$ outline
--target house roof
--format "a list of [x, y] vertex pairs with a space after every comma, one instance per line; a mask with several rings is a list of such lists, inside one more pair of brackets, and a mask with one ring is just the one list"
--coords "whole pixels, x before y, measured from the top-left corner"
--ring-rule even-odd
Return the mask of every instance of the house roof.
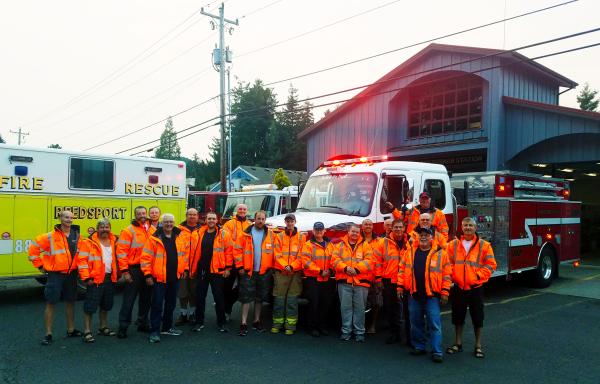
[[551, 104], [536, 102], [528, 100], [504, 96], [502, 100], [504, 104], [513, 105], [533, 109], [552, 112], [573, 116], [598, 121], [600, 121], [600, 113], [591, 111], [586, 111], [574, 108], [567, 107]]
[[[257, 179], [247, 183], [245, 183], [246, 185], [259, 184], [268, 184], [272, 183], [274, 175], [277, 169], [273, 168], [267, 168], [255, 166], [240, 165], [238, 167], [247, 173], [253, 176]], [[287, 176], [292, 184], [293, 185], [297, 185], [301, 179], [306, 179], [307, 173], [302, 171], [288, 170], [284, 170], [284, 172]]]
[[365, 88], [350, 100], [346, 102], [314, 124], [298, 134], [298, 138], [303, 138], [318, 129], [330, 122], [362, 100], [369, 94], [382, 87], [386, 84], [388, 80], [401, 76], [404, 71], [416, 62], [420, 60], [427, 55], [433, 52], [463, 53], [483, 56], [496, 55], [504, 58], [513, 59], [521, 65], [526, 66], [544, 76], [554, 81], [560, 86], [572, 88], [579, 84], [535, 61], [526, 61], [530, 59], [523, 55], [514, 51], [464, 46], [441, 44], [432, 43], [386, 74], [371, 85]]

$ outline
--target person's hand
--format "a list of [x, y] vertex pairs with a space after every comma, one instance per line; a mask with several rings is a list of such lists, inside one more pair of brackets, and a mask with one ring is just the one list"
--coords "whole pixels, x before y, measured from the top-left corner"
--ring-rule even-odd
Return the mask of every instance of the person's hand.
[[403, 290], [398, 290], [397, 292], [397, 296], [399, 300], [403, 300]]
[[86, 285], [90, 287], [94, 285], [94, 283], [93, 279], [89, 279], [86, 281]]
[[40, 273], [45, 274], [46, 274], [46, 270], [42, 267], [37, 268], [39, 269]]
[[153, 286], [154, 284], [154, 279], [151, 277], [147, 277], [146, 280], [146, 284], [149, 286]]
[[189, 276], [189, 271], [187, 270], [186, 269], [183, 273], [182, 277], [183, 279], [187, 279]]
[[124, 272], [123, 274], [123, 278], [126, 283], [132, 283], [133, 281], [131, 274], [128, 272]]
[[242, 276], [246, 274], [245, 270], [244, 269], [240, 269], [239, 271], [239, 275]]
[[448, 296], [444, 295], [442, 295], [440, 299], [440, 301], [442, 305], [446, 305], [448, 302]]
[[223, 274], [224, 279], [225, 278], [228, 278], [230, 275], [230, 270], [228, 269], [226, 269]]
[[284, 268], [285, 272], [287, 272], [289, 274], [293, 272], [293, 270], [291, 266], [289, 265], [288, 265]]
[[352, 267], [347, 267], [346, 269], [346, 273], [350, 276], [355, 276], [356, 274], [356, 270]]
[[388, 201], [389, 202], [385, 202], [385, 206], [390, 210], [393, 210], [394, 208], [394, 204]]
[[329, 269], [326, 269], [322, 271], [321, 274], [322, 277], [329, 277], [330, 273]]

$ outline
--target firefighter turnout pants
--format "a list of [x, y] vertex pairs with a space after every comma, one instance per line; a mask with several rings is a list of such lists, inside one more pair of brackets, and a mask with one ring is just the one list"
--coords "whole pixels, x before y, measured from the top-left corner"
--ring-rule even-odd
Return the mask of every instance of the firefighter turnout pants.
[[302, 290], [302, 283], [301, 274], [297, 272], [290, 274], [285, 274], [277, 270], [274, 275], [274, 284], [273, 293], [274, 297], [273, 314], [273, 327], [280, 328], [284, 328], [287, 330], [296, 330], [298, 318], [298, 299]]

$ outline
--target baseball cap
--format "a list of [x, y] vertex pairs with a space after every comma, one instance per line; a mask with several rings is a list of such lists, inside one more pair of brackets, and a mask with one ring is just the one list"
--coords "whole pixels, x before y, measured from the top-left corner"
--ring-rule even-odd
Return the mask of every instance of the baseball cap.
[[434, 234], [434, 230], [431, 228], [418, 227], [414, 230], [419, 234], [429, 234], [433, 236]]
[[284, 220], [293, 220], [295, 221], [296, 219], [294, 214], [290, 213], [289, 213], [285, 216]]
[[325, 228], [324, 223], [319, 221], [314, 223], [313, 228], [315, 230], [324, 230]]
[[419, 198], [431, 198], [431, 197], [428, 192], [422, 192], [419, 196]]

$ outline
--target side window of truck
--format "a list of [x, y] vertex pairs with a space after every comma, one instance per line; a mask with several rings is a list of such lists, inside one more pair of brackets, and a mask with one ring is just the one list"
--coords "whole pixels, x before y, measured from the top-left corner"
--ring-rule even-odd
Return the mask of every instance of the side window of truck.
[[443, 181], [444, 180], [430, 179], [425, 180], [424, 191], [429, 193], [431, 197], [431, 204], [435, 207], [439, 209], [444, 209], [446, 205], [446, 196], [445, 185]]

